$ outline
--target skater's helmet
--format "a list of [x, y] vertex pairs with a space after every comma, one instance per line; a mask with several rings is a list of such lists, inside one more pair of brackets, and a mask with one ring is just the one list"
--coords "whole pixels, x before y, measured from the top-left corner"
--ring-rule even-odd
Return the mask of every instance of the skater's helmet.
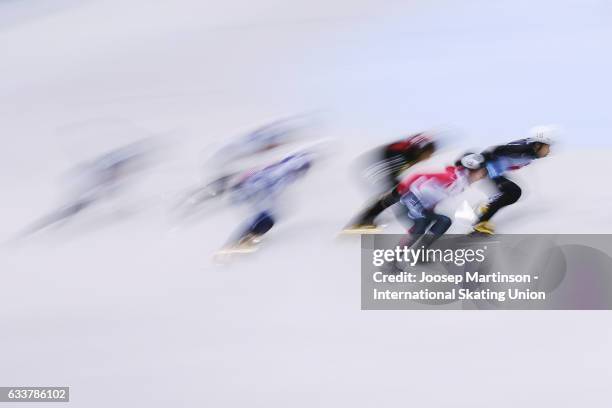
[[458, 164], [470, 170], [476, 170], [480, 169], [484, 165], [485, 159], [481, 154], [473, 153], [466, 154], [460, 159]]
[[530, 135], [529, 139], [531, 142], [535, 142], [548, 145], [551, 145], [554, 141], [557, 130], [556, 126], [552, 125], [547, 125], [543, 126], [539, 126], [533, 127], [530, 131]]

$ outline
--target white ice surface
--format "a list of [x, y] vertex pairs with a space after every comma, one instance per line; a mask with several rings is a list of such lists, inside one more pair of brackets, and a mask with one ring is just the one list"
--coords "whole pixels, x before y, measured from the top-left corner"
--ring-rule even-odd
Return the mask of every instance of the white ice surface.
[[[358, 240], [336, 240], [337, 231], [366, 199], [350, 175], [351, 160], [366, 149], [403, 132], [442, 125], [455, 129], [449, 150], [489, 145], [522, 136], [527, 127], [543, 122], [562, 123], [568, 135], [551, 157], [515, 174], [526, 190], [523, 201], [499, 214], [499, 232], [607, 233], [612, 229], [606, 173], [609, 166], [611, 8], [609, 1], [500, 1], [232, 0], [221, 2], [189, 0], [96, 0], [72, 1], [13, 0], [0, 2], [0, 184], [1, 188], [0, 239], [4, 240], [59, 203], [59, 176], [80, 161], [146, 134], [162, 134], [168, 152], [131, 195], [128, 209], [111, 204], [24, 243], [0, 247], [0, 385], [70, 385], [73, 407], [370, 407], [374, 406], [475, 407], [610, 407], [611, 318], [608, 312], [377, 312], [360, 310]], [[291, 216], [271, 233], [260, 253], [228, 267], [215, 266], [209, 259], [240, 221], [240, 211], [222, 211], [191, 225], [178, 224], [166, 211], [176, 193], [196, 182], [203, 149], [271, 119], [321, 109], [327, 117], [320, 136], [336, 139], [335, 153], [289, 194]], [[464, 200], [474, 204], [485, 196], [476, 189], [443, 207], [449, 212]]]

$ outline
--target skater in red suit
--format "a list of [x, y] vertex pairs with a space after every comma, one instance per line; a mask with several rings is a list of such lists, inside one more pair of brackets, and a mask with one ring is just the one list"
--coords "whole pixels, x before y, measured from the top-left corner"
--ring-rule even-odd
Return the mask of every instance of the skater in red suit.
[[483, 167], [485, 161], [482, 155], [470, 153], [465, 155], [452, 166], [447, 167], [443, 173], [419, 173], [409, 176], [398, 185], [396, 190], [400, 197], [400, 202], [405, 206], [408, 216], [413, 221], [413, 227], [409, 230], [410, 238], [404, 245], [411, 246], [421, 245], [428, 247], [449, 229], [452, 223], [449, 217], [435, 212], [436, 205], [444, 199], [462, 192], [472, 183], [486, 177], [486, 171]]

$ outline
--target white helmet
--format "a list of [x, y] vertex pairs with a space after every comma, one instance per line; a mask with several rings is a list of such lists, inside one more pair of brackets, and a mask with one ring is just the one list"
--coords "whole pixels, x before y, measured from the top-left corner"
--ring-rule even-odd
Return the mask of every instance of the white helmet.
[[460, 161], [461, 165], [466, 168], [472, 170], [477, 170], [483, 166], [485, 159], [481, 154], [471, 153], [462, 157]]
[[546, 125], [544, 126], [538, 126], [534, 127], [530, 130], [530, 134], [529, 141], [550, 145], [553, 143], [555, 134], [557, 133], [557, 127], [552, 125]]

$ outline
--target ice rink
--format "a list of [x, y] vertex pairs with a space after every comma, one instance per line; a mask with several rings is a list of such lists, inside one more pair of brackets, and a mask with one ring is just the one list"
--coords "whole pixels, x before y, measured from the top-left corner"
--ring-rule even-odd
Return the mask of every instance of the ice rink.
[[[523, 199], [496, 219], [501, 233], [609, 233], [612, 229], [609, 182], [611, 70], [612, 4], [605, 0], [322, 1], [232, 0], [221, 2], [190, 0], [5, 0], [0, 2], [0, 187], [0, 277], [0, 386], [71, 386], [71, 407], [362, 407], [385, 406], [464, 407], [610, 407], [612, 319], [609, 312], [360, 311], [359, 239], [338, 239], [336, 234], [368, 197], [351, 175], [353, 160], [365, 150], [403, 134], [432, 127], [447, 129], [446, 151], [428, 166], [440, 166], [464, 149], [479, 148], [523, 137], [531, 125], [561, 123], [564, 133], [550, 156], [515, 174], [525, 191]], [[178, 196], [201, 177], [203, 154], [226, 140], [266, 122], [301, 112], [316, 112], [320, 119], [310, 132], [332, 141], [325, 159], [287, 193], [287, 216], [255, 255], [223, 267], [210, 261], [213, 253], [242, 221], [240, 209], [228, 208], [184, 223], [169, 211]], [[124, 196], [90, 211], [64, 225], [15, 243], [14, 234], [62, 202], [61, 176], [81, 161], [144, 136], [156, 136], [163, 146], [152, 168]], [[482, 185], [442, 205], [450, 215], [464, 202], [474, 205], [484, 198]], [[452, 232], [466, 232], [469, 225], [457, 219]], [[393, 223], [387, 231], [401, 232]]]

